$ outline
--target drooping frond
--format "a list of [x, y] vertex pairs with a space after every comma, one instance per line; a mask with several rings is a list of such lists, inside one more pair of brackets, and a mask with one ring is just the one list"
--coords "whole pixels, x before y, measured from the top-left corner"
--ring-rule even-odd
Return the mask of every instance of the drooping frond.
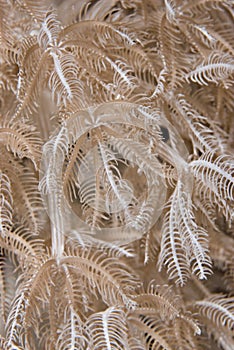
[[[119, 304], [123, 305], [131, 310], [135, 304], [130, 295], [135, 293], [133, 285], [137, 287], [139, 280], [133, 276], [132, 271], [125, 263], [119, 261], [119, 259], [102, 252], [88, 250], [74, 249], [70, 248], [60, 261], [58, 265], [55, 259], [51, 259], [50, 255], [41, 255], [39, 260], [35, 262], [34, 266], [30, 265], [29, 269], [25, 271], [21, 277], [20, 282], [7, 323], [7, 334], [9, 342], [22, 343], [27, 347], [30, 341], [34, 343], [39, 337], [41, 333], [34, 333], [35, 329], [43, 331], [43, 325], [41, 325], [41, 317], [50, 318], [50, 326], [49, 331], [44, 334], [45, 337], [51, 337], [52, 342], [58, 346], [75, 343], [80, 340], [79, 344], [82, 345], [82, 339], [85, 341], [86, 336], [83, 337], [82, 324], [83, 315], [93, 308], [89, 307], [86, 311], [85, 301], [91, 306], [94, 301], [100, 295], [108, 306]], [[56, 331], [58, 326], [67, 338], [60, 338]], [[67, 327], [61, 324], [62, 320], [68, 320]], [[59, 289], [54, 287], [59, 285]], [[129, 282], [131, 277], [131, 285]]]
[[174, 194], [172, 200], [169, 211], [164, 219], [163, 236], [162, 235], [161, 251], [159, 259], [160, 267], [160, 271], [164, 264], [168, 267], [168, 271], [170, 278], [177, 278], [179, 283], [183, 285], [189, 274], [188, 261], [186, 257], [183, 252], [182, 240], [180, 236], [180, 232], [178, 231], [177, 224], [176, 216], [177, 206], [175, 205], [177, 201], [176, 194]]
[[227, 52], [233, 56], [234, 55], [233, 42], [233, 38], [232, 31], [228, 23], [222, 23], [222, 25], [218, 26], [214, 29], [214, 28], [209, 30], [211, 34], [215, 41], [217, 49], [222, 50], [222, 52]]
[[156, 98], [163, 94], [163, 93], [165, 89], [165, 85], [167, 73], [166, 69], [162, 69], [159, 74], [157, 84], [154, 91], [151, 96], [151, 98]]
[[181, 123], [184, 125], [184, 131], [187, 131], [186, 135], [191, 139], [195, 153], [198, 150], [202, 152], [207, 151], [211, 152], [214, 148], [219, 149], [222, 151], [225, 149], [226, 138], [222, 130], [213, 122], [209, 120], [206, 116], [201, 114], [199, 110], [195, 110], [185, 97], [180, 94], [173, 103], [173, 107], [175, 108], [173, 112], [173, 117], [178, 118], [178, 124]]
[[[109, 306], [119, 304], [124, 305], [130, 309], [134, 307], [135, 303], [131, 296], [134, 295], [134, 291], [139, 287], [139, 281], [137, 276], [134, 276], [133, 271], [129, 268], [125, 262], [118, 259], [115, 256], [107, 254], [98, 250], [93, 252], [91, 249], [72, 249], [72, 246], [68, 251], [66, 256], [61, 260], [61, 264], [66, 264], [77, 276], [83, 285], [84, 290], [88, 290], [96, 295], [97, 291], [102, 296], [102, 300]], [[129, 283], [129, 279], [131, 279], [131, 283]]]
[[137, 317], [133, 317], [133, 316], [129, 318], [129, 323], [137, 329], [137, 333], [143, 333], [145, 338], [146, 348], [147, 349], [151, 349], [156, 350], [160, 349], [167, 350], [172, 350], [173, 348], [171, 344], [173, 341], [171, 342], [169, 338], [170, 338], [170, 334], [168, 337], [168, 327], [167, 325], [162, 323], [160, 319], [150, 316], [145, 316], [141, 315]]
[[172, 195], [168, 206], [169, 208], [164, 220], [162, 231], [163, 233], [161, 247], [161, 251], [159, 259], [159, 264], [160, 270], [164, 263], [167, 267], [170, 279], [176, 278], [178, 284], [183, 285], [189, 274], [189, 267], [191, 264], [192, 272], [198, 275], [200, 279], [205, 279], [210, 272], [211, 261], [208, 254], [207, 243], [207, 234], [205, 230], [197, 225], [194, 217], [191, 196], [180, 180], [178, 180], [176, 188]]
[[48, 11], [46, 14], [44, 21], [42, 23], [40, 32], [38, 34], [38, 42], [41, 47], [45, 49], [50, 45], [56, 45], [57, 43], [58, 36], [61, 29], [61, 24], [57, 18], [56, 13], [55, 11]]
[[[195, 36], [198, 40], [198, 42], [200, 41], [203, 45], [211, 49], [213, 49], [215, 48], [216, 40], [214, 36], [210, 33], [210, 28], [205, 26], [201, 24], [200, 25], [195, 23], [188, 23], [187, 26], [190, 30]], [[198, 44], [200, 46], [199, 48], [201, 51], [201, 46]]]
[[28, 346], [28, 338], [31, 332], [30, 325], [39, 326], [40, 321], [37, 317], [41, 314], [41, 308], [37, 307], [38, 296], [40, 295], [40, 299], [44, 302], [48, 299], [50, 287], [48, 287], [53, 276], [49, 277], [51, 271], [52, 271], [54, 260], [44, 260], [46, 262], [37, 264], [23, 275], [15, 295], [7, 322], [6, 333], [9, 346], [14, 344]]
[[38, 169], [41, 151], [41, 142], [40, 138], [36, 135], [34, 127], [29, 125], [24, 125], [20, 123], [1, 123], [0, 128], [0, 142], [4, 143], [8, 150], [12, 151], [14, 155], [19, 157], [21, 159], [25, 157], [30, 159], [33, 163], [36, 169]]
[[[49, 56], [47, 51], [42, 55], [39, 53], [38, 48], [34, 49], [34, 44], [32, 43], [32, 53], [28, 56], [32, 56], [30, 62], [32, 63], [24, 64], [24, 69], [19, 71], [18, 79], [17, 92], [17, 96], [18, 104], [15, 110], [13, 117], [11, 118], [11, 122], [16, 121], [20, 119], [30, 119], [31, 115], [38, 110], [38, 101], [41, 90], [40, 89], [40, 85], [50, 62], [49, 60]], [[27, 71], [25, 68], [28, 67]]]
[[234, 312], [233, 297], [228, 297], [224, 295], [216, 294], [218, 295], [212, 295], [209, 297], [203, 300], [199, 301], [196, 302], [196, 306], [200, 309], [202, 315], [210, 320], [217, 326], [225, 327], [230, 330], [233, 330], [234, 324]]
[[3, 334], [4, 332], [5, 326], [9, 311], [11, 307], [11, 303], [16, 289], [16, 274], [14, 274], [14, 270], [13, 266], [10, 262], [6, 257], [1, 256], [0, 259], [0, 312], [1, 316], [0, 327], [0, 333]]
[[3, 173], [7, 174], [11, 184], [11, 190], [13, 205], [13, 209], [12, 213], [13, 217], [12, 223], [18, 227], [23, 225], [33, 233], [33, 235], [39, 234], [39, 233], [43, 227], [45, 220], [45, 215], [42, 200], [38, 188], [38, 182], [37, 177], [31, 166], [29, 169], [25, 169], [22, 162], [15, 159], [13, 155], [3, 148], [1, 148], [2, 158], [1, 167]]
[[80, 82], [77, 79], [77, 66], [74, 57], [71, 55], [62, 53], [58, 51], [58, 54], [52, 51], [51, 54], [54, 64], [54, 70], [51, 75], [49, 81], [49, 86], [55, 99], [56, 99], [58, 104], [60, 104], [62, 100], [65, 105], [67, 100], [71, 100], [81, 92]]
[[90, 339], [88, 345], [96, 349], [110, 350], [113, 348], [117, 350], [127, 349], [128, 347], [127, 333], [126, 316], [125, 312], [117, 306], [113, 306], [100, 313], [95, 313], [90, 316], [87, 321], [85, 327]]
[[[123, 44], [127, 46], [131, 46], [136, 44], [137, 40], [135, 34], [129, 33], [127, 30], [120, 26], [106, 22], [97, 21], [93, 20], [83, 21], [72, 24], [63, 29], [63, 30], [59, 36], [59, 38], [65, 36], [65, 37], [71, 35], [74, 37], [80, 38], [83, 40], [88, 38], [91, 42], [95, 43], [95, 42], [101, 45], [101, 47], [105, 47], [107, 43], [117, 44]], [[100, 34], [97, 36], [96, 34]]]
[[21, 226], [13, 230], [6, 232], [5, 237], [0, 239], [0, 243], [1, 247], [4, 251], [11, 259], [16, 266], [17, 264], [23, 269], [27, 268], [29, 263], [33, 267], [36, 262], [42, 258], [40, 257], [44, 254], [45, 248], [42, 240], [34, 237], [34, 234], [25, 228]]
[[57, 135], [51, 138], [44, 146], [43, 156], [42, 161], [43, 170], [45, 171], [39, 185], [39, 189], [42, 194], [46, 196], [47, 209], [50, 216], [52, 227], [52, 248], [53, 254], [59, 258], [63, 252], [64, 246], [64, 220], [63, 203], [63, 199], [61, 195], [62, 188], [61, 187], [62, 176], [61, 169], [68, 146], [68, 139], [66, 123], [65, 122], [62, 128]]
[[164, 0], [165, 8], [166, 17], [168, 21], [172, 23], [176, 20], [177, 10], [176, 5], [176, 1], [172, 0]]
[[205, 325], [207, 331], [215, 340], [220, 348], [227, 350], [231, 350], [234, 346], [233, 337], [234, 314], [233, 303], [233, 297], [229, 297], [223, 294], [212, 294], [204, 299], [200, 300], [195, 303], [196, 309], [199, 310], [201, 322]]
[[207, 152], [202, 155], [199, 159], [195, 160], [190, 163], [190, 167], [194, 175], [198, 192], [202, 198], [204, 196], [208, 199], [210, 203], [214, 203], [223, 213], [226, 216], [227, 220], [231, 220], [233, 217], [233, 209], [234, 187], [234, 176], [233, 178], [234, 165], [233, 161], [231, 157], [227, 155], [223, 155], [216, 157], [213, 152], [209, 153]]
[[[112, 55], [118, 60], [121, 52], [121, 55], [128, 64], [132, 69], [134, 75], [139, 79], [142, 84], [144, 84], [145, 88], [152, 89], [157, 82], [157, 70], [153, 61], [149, 54], [143, 50], [141, 46], [134, 46], [130, 48], [123, 47], [118, 49], [113, 46]], [[135, 79], [135, 85], [137, 82]]]
[[162, 320], [169, 320], [174, 319], [180, 315], [180, 303], [178, 299], [172, 300], [172, 293], [171, 288], [167, 285], [161, 286], [163, 285], [155, 285], [155, 281], [151, 281], [148, 286], [146, 292], [141, 293], [134, 298], [136, 302], [136, 307], [134, 310], [134, 314], [159, 315]]
[[12, 205], [13, 203], [11, 185], [10, 180], [7, 175], [1, 172], [0, 173], [0, 235], [2, 238], [5, 234], [5, 230], [9, 230], [12, 225], [12, 210], [13, 212]]
[[36, 176], [33, 172], [29, 171], [25, 171], [25, 170], [21, 168], [21, 172], [17, 173], [20, 183], [16, 188], [15, 183], [15, 177], [13, 177], [14, 185], [13, 184], [14, 193], [13, 195], [15, 203], [19, 204], [20, 202], [20, 207], [17, 213], [20, 222], [27, 227], [36, 235], [42, 230], [44, 222], [44, 218], [45, 218], [43, 205], [39, 190], [38, 189], [38, 180]]
[[234, 62], [233, 57], [227, 54], [221, 56], [220, 53], [214, 52], [209, 57], [209, 58], [200, 65], [186, 75], [187, 80], [191, 79], [192, 81], [197, 83], [201, 85], [207, 85], [210, 83], [217, 83], [222, 82], [226, 87], [232, 83], [232, 78], [234, 71]]
[[56, 191], [59, 187], [59, 180], [60, 180], [59, 176], [61, 176], [59, 172], [60, 171], [59, 164], [62, 164], [68, 147], [68, 132], [67, 127], [65, 122], [63, 126], [59, 131], [58, 134], [52, 137], [43, 147], [43, 155], [42, 162], [44, 162], [44, 168], [46, 172], [40, 183], [40, 189], [44, 195]]
[[178, 349], [188, 350], [193, 348], [196, 349], [201, 349], [204, 347], [200, 346], [200, 339], [201, 331], [197, 324], [190, 317], [189, 316], [175, 318], [175, 320], [173, 320], [173, 324], [172, 331], [174, 336], [174, 340], [175, 344], [177, 344]]
[[[195, 335], [201, 334], [201, 331], [194, 319], [189, 314], [185, 314], [182, 308], [183, 303], [179, 296], [175, 296], [170, 286], [156, 285], [155, 281], [151, 281], [148, 286], [147, 290], [143, 293], [141, 293], [135, 298], [136, 306], [131, 313], [130, 318], [130, 325], [132, 323], [138, 330], [138, 332], [144, 330], [144, 335], [146, 339], [147, 349], [159, 349], [163, 348], [170, 349], [179, 346], [183, 349], [188, 349], [187, 347], [181, 344], [196, 344], [196, 339]], [[165, 333], [165, 329], [169, 329], [169, 332]], [[147, 330], [148, 326], [151, 330]]]
[[71, 306], [68, 311], [66, 317], [65, 321], [66, 321], [65, 325], [60, 334], [57, 340], [56, 344], [56, 348], [59, 350], [68, 350], [72, 349], [83, 350], [87, 346], [86, 342], [87, 342], [84, 332], [83, 326], [79, 316], [73, 309]]
[[117, 257], [121, 257], [134, 258], [135, 256], [134, 250], [130, 247], [126, 246], [120, 246], [111, 242], [100, 241], [93, 236], [85, 234], [79, 233], [79, 230], [72, 230], [69, 235], [69, 237], [66, 241], [67, 247], [71, 246], [80, 248], [85, 249], [95, 248], [104, 251], [109, 251], [109, 253], [113, 254]]

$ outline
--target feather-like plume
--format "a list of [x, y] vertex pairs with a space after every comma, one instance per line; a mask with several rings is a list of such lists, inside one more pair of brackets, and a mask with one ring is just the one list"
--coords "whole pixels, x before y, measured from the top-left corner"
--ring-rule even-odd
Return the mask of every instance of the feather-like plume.
[[127, 349], [128, 347], [127, 333], [126, 316], [123, 310], [117, 307], [113, 306], [100, 313], [95, 313], [90, 316], [86, 322], [86, 331], [90, 338], [89, 345], [96, 349], [110, 350], [114, 347], [116, 350]]
[[234, 214], [233, 209], [234, 187], [234, 176], [233, 178], [234, 165], [233, 161], [231, 157], [227, 155], [223, 155], [216, 157], [213, 152], [210, 153], [208, 152], [203, 154], [200, 158], [191, 162], [190, 165], [191, 170], [194, 174], [195, 180], [197, 184], [197, 190], [200, 194], [201, 198], [204, 196], [208, 199], [210, 203], [214, 203], [223, 213], [226, 217], [227, 220], [232, 220]]
[[223, 83], [227, 87], [232, 84], [232, 78], [234, 70], [234, 62], [233, 57], [228, 54], [221, 56], [219, 52], [214, 52], [208, 57], [207, 61], [205, 61], [195, 69], [187, 74], [186, 77], [187, 81], [189, 79], [201, 85], [207, 85], [210, 83]]
[[5, 232], [5, 231], [10, 229], [12, 225], [12, 214], [13, 210], [12, 207], [13, 203], [11, 186], [10, 181], [10, 180], [7, 175], [1, 172], [0, 173], [0, 236], [4, 238]]
[[1, 123], [0, 128], [0, 142], [4, 143], [8, 150], [12, 151], [14, 155], [19, 157], [21, 159], [25, 157], [30, 159], [33, 163], [36, 169], [38, 169], [41, 152], [41, 142], [40, 138], [36, 135], [34, 126], [27, 125], [23, 125], [20, 123]]
[[234, 323], [234, 314], [233, 297], [228, 297], [224, 295], [220, 294], [216, 294], [218, 295], [212, 295], [205, 299], [200, 301], [197, 301], [195, 305], [199, 310], [200, 308], [201, 314], [202, 316], [208, 319], [217, 326], [224, 327], [228, 329], [233, 331]]
[[178, 180], [176, 188], [173, 193], [168, 206], [169, 209], [164, 220], [164, 224], [162, 229], [163, 233], [161, 247], [161, 251], [159, 259], [159, 267], [161, 270], [164, 263], [167, 267], [170, 279], [176, 278], [177, 283], [183, 285], [189, 274], [189, 266], [192, 265], [192, 273], [196, 273], [199, 277], [201, 279], [207, 278], [207, 276], [210, 272], [211, 262], [208, 254], [207, 243], [207, 234], [204, 229], [203, 229], [196, 224], [192, 204], [191, 196], [181, 180]]

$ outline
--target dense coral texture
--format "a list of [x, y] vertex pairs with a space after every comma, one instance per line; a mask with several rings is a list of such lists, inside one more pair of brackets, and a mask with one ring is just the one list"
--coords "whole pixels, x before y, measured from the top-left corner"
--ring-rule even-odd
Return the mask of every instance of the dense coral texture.
[[4, 350], [203, 350], [234, 350], [234, 120], [233, 82], [234, 70], [234, 0], [53, 0], [0, 0], [0, 313], [0, 348]]

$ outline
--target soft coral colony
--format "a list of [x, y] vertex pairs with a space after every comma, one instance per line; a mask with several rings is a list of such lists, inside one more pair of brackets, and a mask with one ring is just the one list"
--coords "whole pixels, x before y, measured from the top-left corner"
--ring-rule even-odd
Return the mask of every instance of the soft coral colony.
[[234, 254], [233, 234], [234, 197], [233, 122], [234, 24], [234, 2], [230, 0], [169, 0], [55, 1], [52, 8], [50, 1], [0, 0], [0, 51], [0, 271], [1, 349], [47, 350], [90, 349], [156, 350], [217, 349], [230, 350], [234, 348]]

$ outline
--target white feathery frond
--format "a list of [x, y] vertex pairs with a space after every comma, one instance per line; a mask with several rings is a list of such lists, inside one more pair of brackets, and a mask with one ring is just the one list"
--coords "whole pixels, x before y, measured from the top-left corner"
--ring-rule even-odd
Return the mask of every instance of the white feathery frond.
[[116, 306], [112, 306], [102, 312], [93, 314], [87, 319], [86, 325], [87, 331], [90, 337], [90, 341], [94, 349], [98, 349], [109, 350], [115, 349], [117, 350], [128, 349], [127, 331], [126, 318], [124, 311]]
[[7, 175], [0, 171], [0, 235], [2, 238], [5, 234], [5, 230], [9, 230], [12, 225], [12, 216], [13, 208], [12, 210], [13, 200], [11, 190], [11, 185], [9, 177]]
[[217, 326], [223, 327], [227, 327], [228, 329], [233, 330], [234, 324], [234, 298], [232, 297], [228, 297], [222, 294], [215, 294], [217, 295], [212, 295], [204, 300], [198, 301], [195, 304], [199, 309], [202, 315], [210, 320]]
[[208, 274], [210, 274], [211, 261], [208, 252], [207, 232], [196, 224], [192, 204], [191, 195], [179, 178], [175, 189], [168, 204], [169, 210], [164, 218], [164, 222], [162, 230], [163, 232], [161, 247], [161, 252], [159, 258], [159, 267], [161, 271], [163, 265], [167, 266], [170, 280], [176, 278], [179, 284], [183, 285], [189, 274], [190, 264], [192, 269], [192, 273], [196, 273], [200, 279], [206, 278]]
[[228, 220], [232, 220], [234, 216], [233, 199], [234, 201], [234, 162], [232, 158], [228, 155], [223, 155], [216, 157], [213, 152], [206, 152], [198, 159], [191, 162], [189, 166], [194, 175], [197, 187], [198, 192], [201, 197], [206, 197], [211, 203], [215, 202], [218, 207], [224, 214]]
[[61, 331], [56, 343], [56, 349], [61, 350], [81, 350], [85, 349], [86, 343], [86, 339], [83, 333], [84, 333], [83, 325], [81, 320], [78, 314], [74, 311], [72, 307], [69, 307], [70, 312], [69, 313], [69, 318], [67, 317], [65, 326]]
[[38, 35], [38, 42], [40, 46], [44, 49], [48, 48], [49, 45], [56, 45], [57, 43], [58, 35], [61, 29], [61, 25], [57, 18], [55, 11], [53, 10], [54, 11], [49, 11], [46, 15], [45, 20], [42, 22], [41, 29]]
[[192, 71], [185, 76], [187, 81], [191, 80], [201, 85], [208, 85], [209, 83], [213, 83], [217, 84], [223, 81], [227, 86], [232, 85], [231, 77], [234, 72], [234, 61], [233, 57], [228, 54], [224, 54], [222, 55], [218, 52], [213, 52], [208, 58], [206, 62], [206, 60]]
[[65, 156], [68, 150], [68, 132], [67, 127], [65, 122], [59, 131], [58, 131], [57, 135], [53, 136], [43, 147], [42, 164], [42, 168], [44, 171], [43, 177], [40, 182], [39, 188], [43, 194], [51, 193], [59, 188], [59, 182], [60, 178], [57, 176], [62, 176], [59, 172], [61, 168], [59, 165], [63, 164]]
[[175, 23], [176, 15], [176, 3], [175, 5], [174, 0], [164, 0], [166, 12], [166, 16], [167, 20], [171, 23]]
[[82, 94], [81, 83], [78, 79], [78, 69], [77, 64], [73, 55], [66, 53], [61, 50], [51, 50], [50, 54], [53, 59], [54, 66], [54, 70], [51, 74], [49, 80], [49, 86], [52, 91], [53, 98], [56, 99], [58, 104], [63, 103], [65, 106], [68, 99], [70, 101], [80, 94]]
[[183, 286], [189, 275], [189, 261], [184, 251], [183, 240], [179, 229], [177, 220], [181, 213], [178, 210], [178, 206], [180, 187], [183, 185], [178, 181], [176, 188], [173, 193], [170, 199], [169, 205], [169, 209], [164, 219], [162, 230], [163, 234], [161, 244], [161, 251], [159, 257], [159, 270], [163, 269], [162, 268], [164, 264], [167, 268], [170, 280], [176, 278], [176, 282]]
[[52, 251], [54, 256], [61, 257], [64, 247], [64, 199], [62, 193], [63, 189], [62, 184], [62, 169], [66, 153], [68, 152], [68, 132], [66, 123], [64, 122], [59, 131], [58, 134], [51, 138], [43, 147], [42, 168], [44, 172], [43, 176], [39, 184], [39, 189], [42, 194], [46, 196], [47, 208], [52, 226]]

